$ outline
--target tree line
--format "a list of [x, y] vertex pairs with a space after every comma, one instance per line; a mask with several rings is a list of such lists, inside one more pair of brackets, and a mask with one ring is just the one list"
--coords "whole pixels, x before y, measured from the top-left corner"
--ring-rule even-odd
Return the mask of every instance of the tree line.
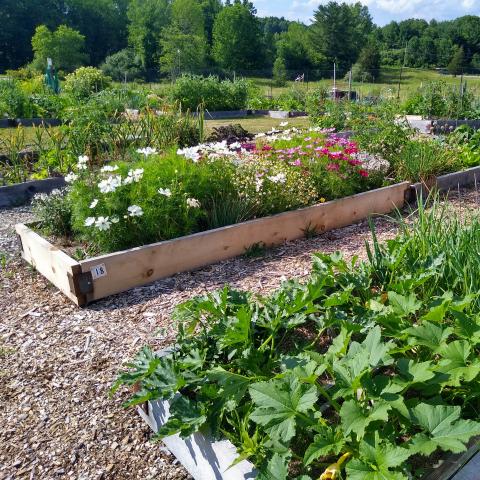
[[150, 79], [163, 75], [176, 75], [187, 72], [195, 73], [233, 71], [240, 73], [248, 71], [272, 72], [280, 82], [289, 76], [307, 71], [316, 76], [325, 76], [331, 72], [334, 62], [341, 76], [351, 69], [354, 77], [371, 80], [379, 75], [381, 65], [429, 68], [447, 68], [454, 73], [480, 68], [480, 16], [466, 16], [442, 22], [411, 19], [379, 27], [374, 24], [367, 6], [357, 3], [353, 4], [330, 2], [316, 8], [310, 25], [275, 17], [260, 18], [253, 3], [247, 0], [87, 0], [2, 0], [0, 7], [2, 26], [0, 30], [0, 72], [28, 65], [42, 71], [47, 57], [51, 57], [59, 69], [67, 72], [86, 64], [100, 66], [115, 78], [124, 76]]

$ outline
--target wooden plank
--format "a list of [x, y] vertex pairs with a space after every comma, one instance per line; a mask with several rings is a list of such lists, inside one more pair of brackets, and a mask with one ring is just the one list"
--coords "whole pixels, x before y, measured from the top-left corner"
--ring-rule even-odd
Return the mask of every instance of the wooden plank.
[[164, 278], [180, 272], [191, 270], [243, 254], [247, 248], [257, 243], [263, 242], [268, 246], [272, 246], [303, 237], [307, 228], [315, 228], [319, 233], [349, 225], [365, 218], [372, 214], [386, 214], [397, 208], [403, 207], [405, 194], [409, 187], [407, 182], [310, 207], [280, 214], [172, 240], [149, 245], [86, 260], [80, 262], [82, 272], [89, 272], [96, 267], [101, 267], [107, 274], [94, 279], [94, 292], [87, 295], [87, 300], [92, 301]]
[[29, 228], [25, 225], [21, 224], [16, 224], [16, 231], [21, 240], [23, 250], [22, 254], [23, 258], [67, 296], [78, 305], [82, 304], [82, 299], [75, 291], [73, 279], [75, 276], [81, 273], [81, 268], [78, 262], [73, 259]]
[[[453, 480], [452, 477], [456, 474], [461, 471], [464, 466], [469, 463], [472, 458], [478, 453], [479, 449], [478, 441], [480, 437], [476, 437], [468, 442], [468, 450], [462, 453], [456, 454], [446, 454], [437, 464], [432, 466], [433, 471], [425, 476], [422, 480]], [[476, 478], [480, 478], [480, 476]]]
[[[238, 459], [238, 453], [234, 445], [229, 440], [214, 440], [207, 432], [199, 431], [184, 439], [177, 434], [163, 438], [162, 441], [175, 456], [195, 480], [244, 480], [256, 478], [257, 473], [252, 463], [244, 460], [231, 467], [232, 463]], [[158, 431], [159, 427], [165, 424], [169, 417], [169, 402], [165, 401], [148, 402], [147, 412], [142, 408], [137, 409], [138, 413], [154, 432]]]
[[475, 167], [462, 171], [444, 175], [437, 178], [433, 184], [428, 186], [423, 183], [416, 183], [411, 186], [411, 191], [408, 197], [408, 201], [415, 201], [418, 195], [422, 194], [424, 200], [426, 199], [432, 190], [437, 190], [441, 192], [446, 192], [456, 190], [459, 188], [469, 187], [477, 184], [480, 185], [480, 167]]
[[480, 477], [480, 453], [478, 453], [450, 480], [478, 480]]

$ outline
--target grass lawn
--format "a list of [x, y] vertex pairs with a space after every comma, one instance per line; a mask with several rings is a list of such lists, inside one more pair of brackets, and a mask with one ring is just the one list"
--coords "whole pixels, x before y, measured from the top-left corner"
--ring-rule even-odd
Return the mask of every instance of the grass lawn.
[[259, 133], [268, 131], [279, 126], [283, 122], [288, 122], [288, 127], [304, 127], [309, 125], [309, 119], [306, 117], [293, 118], [284, 120], [280, 119], [275, 119], [268, 117], [248, 117], [246, 118], [242, 118], [223, 120], [206, 120], [206, 125], [207, 135], [209, 135], [214, 127], [235, 124], [240, 124], [246, 130], [251, 133]]
[[[454, 86], [460, 87], [460, 77], [454, 77], [450, 75], [445, 75], [433, 70], [428, 70], [407, 68], [403, 71], [400, 89], [400, 96], [404, 100], [416, 90], [424, 83], [434, 81], [444, 81]], [[367, 96], [391, 93], [395, 97], [398, 92], [399, 77], [400, 69], [397, 67], [383, 67], [381, 77], [374, 83], [352, 82], [352, 90], [359, 92], [360, 96]], [[333, 87], [333, 78], [310, 82], [300, 83], [290, 82], [284, 87], [275, 87], [271, 79], [267, 79], [251, 78], [261, 89], [264, 94], [276, 96], [287, 91], [292, 88], [297, 88], [305, 91], [312, 90], [321, 86], [329, 89]], [[480, 90], [480, 76], [468, 76], [463, 78], [467, 83], [467, 87]], [[337, 88], [345, 90], [348, 90], [348, 83], [345, 79], [341, 78], [337, 80]]]

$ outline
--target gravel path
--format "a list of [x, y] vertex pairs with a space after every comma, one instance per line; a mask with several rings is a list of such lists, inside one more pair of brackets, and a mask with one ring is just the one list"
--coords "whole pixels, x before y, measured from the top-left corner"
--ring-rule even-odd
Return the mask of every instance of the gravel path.
[[[228, 261], [191, 273], [186, 273], [114, 296], [83, 309], [74, 306], [43, 278], [21, 262], [13, 229], [14, 223], [27, 221], [32, 218], [28, 207], [0, 211], [0, 257], [9, 259], [6, 267], [1, 264], [0, 333], [0, 479], [47, 479], [68, 478], [87, 480], [114, 479], [154, 479], [165, 480], [188, 479], [188, 475], [160, 443], [149, 442], [151, 434], [133, 410], [124, 410], [120, 403], [127, 397], [120, 395], [109, 399], [108, 391], [121, 365], [147, 343], [157, 348], [171, 343], [174, 332], [169, 320], [171, 309], [179, 302], [201, 293], [219, 288], [228, 283], [235, 287], [266, 293], [279, 285], [283, 276], [303, 277], [309, 274], [311, 254], [317, 251], [332, 252], [340, 249], [349, 256], [356, 254], [365, 255], [364, 244], [370, 235], [366, 222], [322, 235], [313, 239], [297, 241], [268, 252], [261, 258], [240, 258]], [[376, 221], [380, 238], [389, 238], [395, 234], [395, 227], [390, 220], [383, 218]], [[475, 194], [470, 194], [465, 198], [469, 204], [477, 199]]]

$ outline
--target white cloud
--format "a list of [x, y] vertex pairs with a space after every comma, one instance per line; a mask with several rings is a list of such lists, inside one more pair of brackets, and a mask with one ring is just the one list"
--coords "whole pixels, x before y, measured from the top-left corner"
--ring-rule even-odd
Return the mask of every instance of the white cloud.
[[[407, 18], [416, 18], [444, 20], [451, 19], [468, 14], [480, 14], [480, 0], [365, 0], [359, 1], [368, 7], [376, 23], [385, 24], [392, 20], [400, 21]], [[256, 4], [261, 14], [283, 16], [295, 20], [309, 21], [313, 16], [314, 10], [321, 4], [326, 4], [329, 0], [278, 0], [274, 2], [267, 0], [256, 0]], [[342, 0], [350, 3], [354, 3], [359, 0]]]

